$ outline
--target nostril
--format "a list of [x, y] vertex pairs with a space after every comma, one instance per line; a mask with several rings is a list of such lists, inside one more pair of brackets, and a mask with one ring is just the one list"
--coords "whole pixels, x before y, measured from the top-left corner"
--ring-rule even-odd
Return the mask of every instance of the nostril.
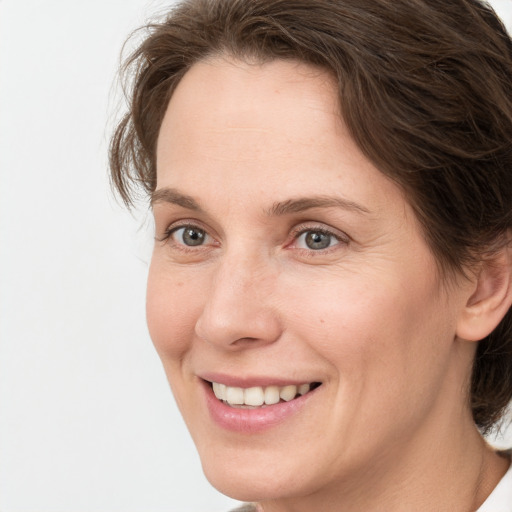
[[235, 343], [243, 342], [247, 341], [248, 342], [252, 342], [250, 343], [257, 341], [257, 338], [255, 337], [244, 337], [235, 341]]

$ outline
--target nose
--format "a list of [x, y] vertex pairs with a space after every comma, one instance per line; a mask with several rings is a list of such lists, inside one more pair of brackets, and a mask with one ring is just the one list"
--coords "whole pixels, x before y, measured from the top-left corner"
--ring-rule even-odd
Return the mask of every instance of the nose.
[[224, 349], [239, 350], [245, 347], [253, 347], [265, 345], [274, 342], [280, 337], [281, 329], [279, 317], [274, 306], [275, 298], [273, 291], [276, 284], [276, 274], [268, 263], [238, 256], [220, 259], [213, 271], [204, 307], [196, 323], [195, 330], [197, 335], [206, 342]]

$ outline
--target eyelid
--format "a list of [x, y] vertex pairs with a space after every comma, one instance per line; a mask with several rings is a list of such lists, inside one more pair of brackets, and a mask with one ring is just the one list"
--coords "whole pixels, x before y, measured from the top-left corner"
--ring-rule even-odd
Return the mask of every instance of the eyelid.
[[291, 235], [295, 239], [302, 234], [306, 232], [312, 231], [316, 231], [324, 233], [332, 236], [336, 238], [341, 241], [348, 242], [352, 239], [345, 232], [322, 223], [314, 222], [309, 223], [307, 222], [303, 222], [292, 229]]
[[[192, 228], [200, 230], [205, 232], [206, 236], [216, 242], [216, 237], [212, 234], [210, 229], [206, 227], [199, 221], [195, 219], [181, 219], [171, 223], [166, 227], [162, 236], [160, 237], [154, 237], [159, 241], [164, 243], [169, 242], [172, 238], [173, 233], [174, 233], [180, 229], [187, 228]], [[193, 249], [192, 246], [189, 247], [182, 244], [176, 243], [177, 246], [182, 247], [186, 247], [189, 249]], [[211, 244], [204, 244], [196, 247], [198, 248], [203, 247]]]
[[287, 244], [288, 247], [292, 246], [304, 233], [311, 232], [319, 232], [334, 237], [339, 243], [324, 249], [314, 250], [315, 249], [296, 248], [294, 249], [313, 254], [324, 254], [327, 252], [332, 251], [337, 249], [339, 245], [346, 245], [351, 242], [350, 236], [340, 230], [318, 223], [308, 223], [304, 222], [294, 227], [291, 233], [292, 240], [290, 244]]
[[[305, 221], [293, 227], [290, 233], [290, 239], [285, 245], [288, 247], [293, 246], [301, 235], [307, 232], [320, 232], [335, 238], [340, 243], [327, 248], [316, 250], [312, 249], [296, 248], [296, 249], [304, 252], [321, 254], [336, 249], [339, 244], [346, 245], [352, 241], [351, 237], [346, 233], [340, 230], [325, 224], [313, 221]], [[196, 247], [188, 246], [180, 243], [174, 242], [180, 249], [189, 250], [193, 250], [204, 249], [213, 245], [220, 245], [215, 235], [211, 233], [211, 229], [204, 226], [202, 222], [196, 219], [180, 219], [169, 224], [165, 229], [163, 235], [159, 237], [155, 236], [155, 239], [164, 243], [169, 243], [173, 233], [180, 229], [189, 227], [198, 229], [205, 232], [206, 236], [211, 239], [214, 243], [206, 243]]]

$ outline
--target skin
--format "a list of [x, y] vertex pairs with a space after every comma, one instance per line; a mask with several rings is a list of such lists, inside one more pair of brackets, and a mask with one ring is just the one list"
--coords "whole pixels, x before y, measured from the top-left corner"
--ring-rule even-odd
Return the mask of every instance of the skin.
[[[448, 285], [438, 277], [436, 263], [414, 215], [401, 190], [369, 162], [350, 137], [340, 117], [334, 84], [325, 72], [292, 61], [276, 61], [260, 65], [220, 57], [196, 64], [183, 78], [172, 97], [161, 128], [157, 152], [157, 189], [152, 203], [157, 235], [148, 279], [147, 316], [151, 337], [161, 358], [177, 402], [198, 449], [206, 476], [217, 489], [241, 501], [258, 501], [265, 512], [278, 511], [358, 511], [475, 511], [506, 471], [506, 463], [483, 442], [472, 421], [466, 393], [475, 346], [472, 325], [485, 330], [473, 311], [498, 289], [491, 278], [482, 290], [479, 279], [452, 278]], [[211, 371], [234, 376], [261, 376], [322, 383], [303, 410], [279, 424], [256, 434], [229, 432], [214, 423], [206, 409], [199, 375]], [[344, 205], [315, 206], [301, 211], [270, 211], [278, 203], [317, 196], [342, 198]], [[320, 230], [331, 232], [327, 249], [315, 250], [307, 246], [304, 233]], [[183, 225], [194, 225], [205, 237], [202, 245], [189, 246], [183, 236]]]

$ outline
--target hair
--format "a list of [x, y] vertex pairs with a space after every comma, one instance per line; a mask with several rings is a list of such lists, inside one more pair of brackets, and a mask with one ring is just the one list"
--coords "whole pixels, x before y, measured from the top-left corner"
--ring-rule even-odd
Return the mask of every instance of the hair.
[[[197, 62], [220, 55], [263, 63], [278, 59], [292, 59], [325, 69], [337, 80], [341, 115], [358, 147], [378, 169], [401, 187], [423, 227], [424, 235], [441, 269], [460, 272], [483, 259], [490, 249], [508, 243], [512, 225], [512, 40], [490, 6], [478, 0], [187, 0], [174, 7], [162, 21], [145, 26], [145, 39], [122, 66], [129, 105], [128, 111], [118, 124], [110, 142], [111, 181], [128, 207], [140, 189], [151, 195], [156, 186], [156, 145], [161, 123], [171, 96], [184, 74]], [[472, 375], [470, 397], [474, 421], [484, 434], [497, 425], [512, 398], [512, 314], [510, 310], [493, 333], [479, 342]]]

